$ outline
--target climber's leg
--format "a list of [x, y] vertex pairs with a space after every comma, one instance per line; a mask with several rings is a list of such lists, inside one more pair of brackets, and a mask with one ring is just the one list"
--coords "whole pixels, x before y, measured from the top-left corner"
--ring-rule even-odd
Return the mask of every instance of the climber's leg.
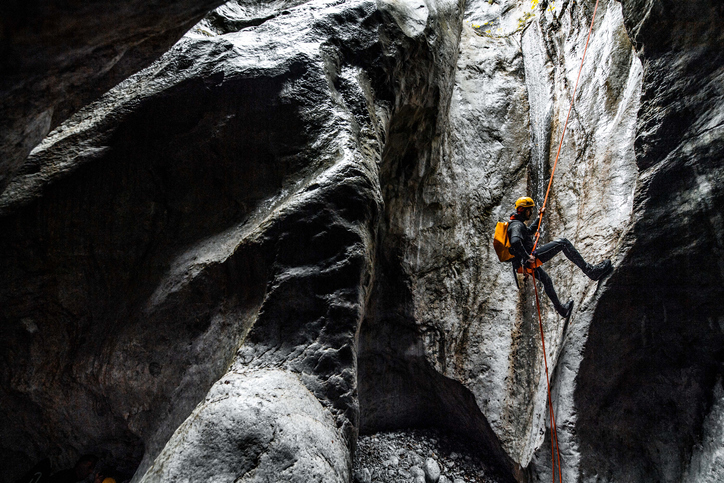
[[544, 263], [552, 259], [556, 255], [562, 251], [568, 259], [578, 266], [581, 270], [585, 271], [588, 265], [580, 254], [569, 240], [565, 238], [562, 238], [557, 240], [547, 243], [537, 248], [535, 252], [536, 257]]
[[534, 270], [535, 277], [543, 283], [546, 294], [553, 304], [557, 312], [562, 316], [567, 318], [570, 314], [572, 310], [573, 304], [572, 300], [565, 304], [561, 304], [556, 293], [551, 279], [545, 271], [540, 266]]
[[590, 278], [594, 280], [598, 280], [608, 273], [612, 268], [611, 262], [607, 259], [596, 265], [592, 265], [586, 262], [570, 241], [565, 238], [548, 243], [536, 249], [535, 254], [538, 259], [544, 263], [550, 260], [556, 255], [562, 251], [566, 257], [576, 265]]

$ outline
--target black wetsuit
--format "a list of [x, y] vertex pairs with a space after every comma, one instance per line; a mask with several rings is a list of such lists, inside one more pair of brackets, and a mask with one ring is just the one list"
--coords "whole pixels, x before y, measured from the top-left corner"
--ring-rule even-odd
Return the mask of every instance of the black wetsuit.
[[533, 251], [534, 241], [534, 232], [532, 228], [537, 227], [538, 221], [537, 217], [530, 225], [531, 229], [516, 214], [512, 214], [508, 229], [508, 235], [511, 245], [510, 252], [515, 256], [512, 260], [515, 269], [520, 268], [522, 260], [527, 260], [529, 254]]
[[[511, 217], [511, 221], [508, 228], [508, 234], [511, 245], [510, 251], [515, 256], [512, 260], [513, 267], [516, 271], [521, 265], [523, 261], [527, 261], [534, 247], [534, 230], [538, 224], [538, 217], [530, 224], [530, 228], [514, 213]], [[562, 238], [535, 248], [534, 256], [543, 263], [550, 260], [562, 250], [567, 258], [588, 274], [591, 269], [569, 240]], [[557, 296], [551, 279], [541, 266], [534, 270], [535, 277], [543, 283], [545, 291], [559, 313], [564, 309]]]

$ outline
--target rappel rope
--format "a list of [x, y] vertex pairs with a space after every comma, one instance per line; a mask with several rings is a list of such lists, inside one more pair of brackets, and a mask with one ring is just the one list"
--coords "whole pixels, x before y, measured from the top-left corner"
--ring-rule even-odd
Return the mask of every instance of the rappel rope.
[[[534, 275], [532, 275], [541, 339], [546, 377], [547, 389], [549, 412], [549, 416], [552, 432], [551, 438], [552, 476], [553, 483], [555, 483], [556, 463], [556, 459], [558, 469], [559, 483], [562, 483], [562, 470], [560, 462], [560, 453], [554, 412], [552, 402], [544, 334], [538, 293]], [[573, 90], [571, 102], [561, 136], [555, 160], [553, 166], [545, 197], [541, 209], [538, 225], [536, 231], [533, 252], [535, 251], [540, 237], [540, 229], [555, 172], [560, 155], [564, 138], [566, 131], [568, 122], [574, 103], [577, 89], [585, 59], [596, 15], [599, 0], [596, 0], [591, 22], [577, 78]]]

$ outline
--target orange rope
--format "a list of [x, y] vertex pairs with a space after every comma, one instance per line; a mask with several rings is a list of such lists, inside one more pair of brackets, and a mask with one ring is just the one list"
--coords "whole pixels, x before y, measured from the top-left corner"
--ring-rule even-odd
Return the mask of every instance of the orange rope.
[[[544, 360], [547, 386], [549, 412], [549, 416], [552, 432], [551, 441], [552, 473], [553, 483], [555, 483], [555, 473], [556, 463], [554, 458], [555, 458], [557, 454], [558, 466], [559, 482], [562, 481], [562, 475], [560, 461], [560, 456], [555, 418], [552, 402], [550, 384], [544, 336], [538, 291], [535, 282], [535, 277], [534, 277], [533, 284], [535, 293], [536, 307], [538, 312], [539, 324]], [[555, 452], [553, 446], [555, 441]]]
[[[564, 125], [552, 171], [541, 211], [544, 211], [546, 206], [560, 154], [570, 115], [575, 101], [575, 97], [586, 55], [596, 15], [599, 0], [596, 0], [593, 14], [579, 70], [572, 96], [571, 102]], [[533, 251], [536, 248], [539, 240], [541, 222], [542, 224], [543, 213], [541, 213], [536, 231], [535, 240]]]
[[[550, 386], [550, 379], [548, 370], [547, 359], [539, 298], [534, 274], [532, 274], [539, 324], [546, 376], [547, 389], [549, 412], [549, 416], [552, 432], [551, 441], [552, 475], [553, 483], [555, 483], [556, 459], [557, 456], [559, 483], [562, 483], [562, 470], [560, 462], [560, 454], [555, 417], [552, 402]], [[577, 89], [585, 59], [596, 15], [599, 0], [596, 1], [584, 51], [575, 85], [573, 90], [571, 102], [564, 125], [546, 193], [539, 218], [538, 225], [536, 229], [535, 240], [532, 252], [533, 254], [540, 239], [540, 229], [545, 209], [554, 177], [569, 119], [574, 103]], [[555, 452], [552, 450], [555, 442]]]

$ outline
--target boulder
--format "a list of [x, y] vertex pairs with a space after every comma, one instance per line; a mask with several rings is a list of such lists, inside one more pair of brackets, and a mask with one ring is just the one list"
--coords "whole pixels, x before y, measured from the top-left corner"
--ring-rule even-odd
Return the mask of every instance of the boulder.
[[176, 430], [155, 461], [140, 481], [145, 483], [171, 481], [188, 482], [212, 479], [221, 482], [282, 481], [296, 482], [323, 481], [344, 483], [350, 480], [345, 441], [340, 438], [330, 414], [298, 378], [288, 372], [269, 369], [245, 373], [233, 371], [228, 373], [212, 387], [203, 402], [198, 405], [187, 420]]
[[432, 458], [427, 458], [425, 462], [424, 471], [425, 476], [427, 483], [437, 483], [440, 478], [440, 467], [437, 462]]

